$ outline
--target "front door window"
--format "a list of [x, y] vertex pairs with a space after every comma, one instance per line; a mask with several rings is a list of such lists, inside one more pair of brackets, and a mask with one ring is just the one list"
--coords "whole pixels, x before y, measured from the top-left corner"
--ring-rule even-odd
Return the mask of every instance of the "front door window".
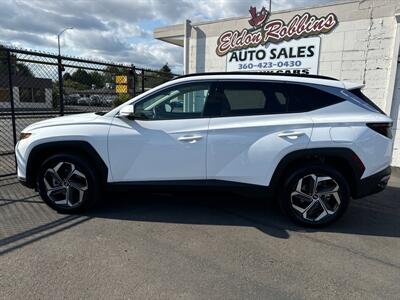
[[153, 120], [183, 119], [198, 118], [203, 117], [204, 108], [210, 89], [210, 83], [200, 83], [198, 84], [186, 84], [164, 90], [139, 102], [135, 106], [135, 115], [139, 116], [144, 119]]

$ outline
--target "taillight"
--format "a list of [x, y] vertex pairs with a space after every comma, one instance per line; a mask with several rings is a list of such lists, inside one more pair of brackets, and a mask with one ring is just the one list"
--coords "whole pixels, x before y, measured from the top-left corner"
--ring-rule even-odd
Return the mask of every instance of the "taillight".
[[367, 123], [366, 125], [373, 130], [391, 139], [392, 137], [392, 130], [391, 132], [392, 123]]

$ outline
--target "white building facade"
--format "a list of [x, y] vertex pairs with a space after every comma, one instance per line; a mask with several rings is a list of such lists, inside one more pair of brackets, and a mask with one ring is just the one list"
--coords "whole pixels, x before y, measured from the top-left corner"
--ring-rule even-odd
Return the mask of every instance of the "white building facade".
[[[316, 32], [311, 33], [307, 31], [293, 38], [283, 37], [281, 41], [270, 40], [259, 45], [247, 45], [238, 40], [234, 41], [230, 40], [226, 44], [237, 48], [224, 54], [219, 50], [224, 49], [221, 45], [225, 32], [240, 33], [245, 29], [247, 33], [257, 32], [256, 26], [252, 26], [254, 20], [263, 19], [264, 12], [258, 8], [257, 17], [254, 13], [254, 8], [244, 12], [244, 17], [234, 18], [193, 24], [189, 21], [183, 24], [160, 28], [154, 30], [154, 37], [161, 40], [184, 48], [184, 73], [218, 72], [225, 71], [256, 71], [316, 74], [329, 76], [344, 80], [365, 84], [363, 92], [393, 119], [394, 146], [393, 165], [400, 168], [400, 118], [399, 114], [400, 100], [400, 0], [344, 0], [323, 6], [292, 10], [274, 12], [266, 17], [262, 25], [265, 31], [270, 21], [277, 20], [287, 26], [288, 31], [295, 18], [306, 15], [310, 18], [315, 17], [316, 23], [326, 21], [325, 27], [316, 25]], [[336, 19], [336, 24], [330, 23], [329, 18], [332, 14]]]

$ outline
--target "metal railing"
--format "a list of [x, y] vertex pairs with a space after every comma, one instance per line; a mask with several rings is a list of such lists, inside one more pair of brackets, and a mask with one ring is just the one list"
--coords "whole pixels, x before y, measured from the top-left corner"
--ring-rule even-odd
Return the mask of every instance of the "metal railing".
[[40, 120], [62, 115], [88, 112], [105, 111], [145, 91], [176, 77], [173, 73], [140, 68], [130, 65], [74, 57], [62, 56], [29, 50], [0, 47], [0, 177], [16, 174], [16, 164], [14, 150], [20, 131], [30, 124]]

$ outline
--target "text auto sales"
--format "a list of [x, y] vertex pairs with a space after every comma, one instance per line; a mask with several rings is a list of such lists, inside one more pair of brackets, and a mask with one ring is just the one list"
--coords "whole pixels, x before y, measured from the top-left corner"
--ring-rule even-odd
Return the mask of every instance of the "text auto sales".
[[244, 50], [231, 53], [228, 58], [228, 62], [239, 62], [238, 66], [238, 70], [247, 70], [268, 71], [274, 69], [286, 67], [286, 70], [278, 70], [277, 72], [308, 74], [310, 70], [307, 68], [301, 69], [302, 65], [302, 58], [310, 58], [314, 57], [316, 50], [314, 45], [307, 46], [303, 46], [283, 48], [280, 49], [276, 48], [267, 48]]

